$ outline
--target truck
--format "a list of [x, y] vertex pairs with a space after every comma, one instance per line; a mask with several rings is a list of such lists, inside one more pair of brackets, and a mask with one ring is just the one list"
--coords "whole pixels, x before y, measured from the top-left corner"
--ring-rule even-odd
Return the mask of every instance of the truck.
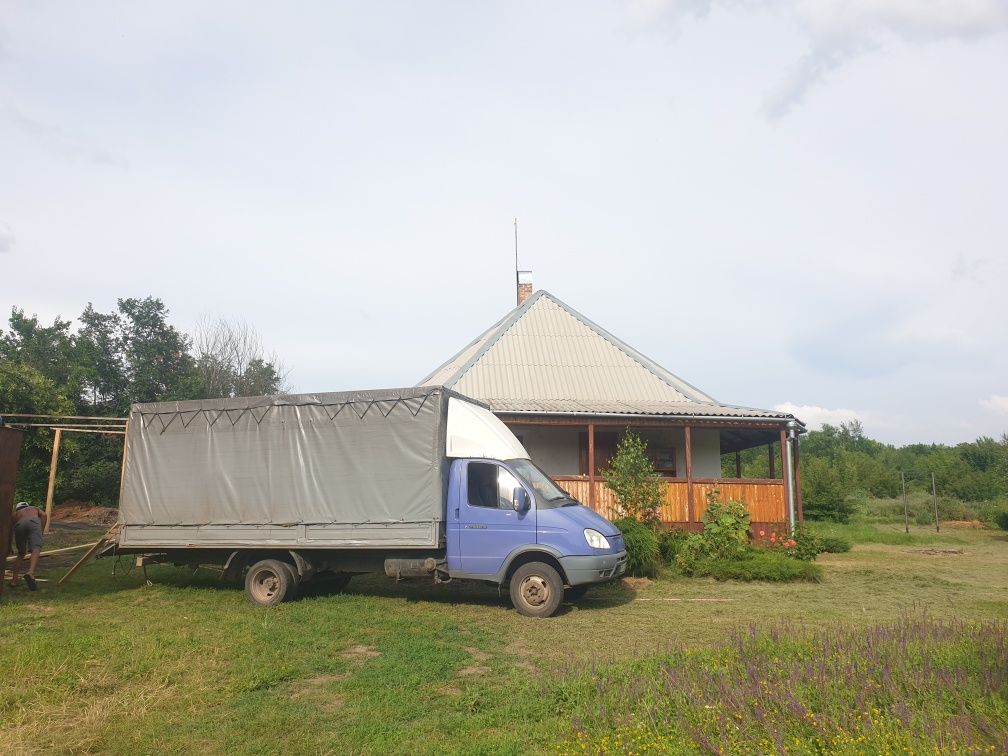
[[216, 565], [225, 579], [243, 579], [248, 600], [264, 607], [295, 598], [305, 586], [341, 591], [356, 574], [381, 573], [393, 579], [426, 578], [435, 582], [480, 581], [506, 588], [517, 612], [530, 617], [553, 616], [565, 597], [576, 601], [591, 585], [613, 580], [625, 573], [627, 556], [622, 535], [612, 523], [574, 499], [532, 462], [519, 440], [487, 407], [439, 385], [396, 389], [135, 404], [131, 409], [126, 431], [117, 536], [102, 556], [130, 554], [142, 565], [164, 563], [193, 567]]

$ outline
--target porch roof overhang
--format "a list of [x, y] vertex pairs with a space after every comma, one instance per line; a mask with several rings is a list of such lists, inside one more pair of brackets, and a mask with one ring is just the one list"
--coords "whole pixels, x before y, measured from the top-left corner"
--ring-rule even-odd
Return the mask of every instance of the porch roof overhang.
[[722, 454], [770, 444], [779, 440], [781, 431], [792, 427], [799, 434], [806, 432], [805, 425], [791, 414], [750, 408], [712, 404], [687, 403], [679, 404], [648, 402], [584, 402], [573, 400], [540, 400], [516, 402], [512, 400], [490, 400], [486, 403], [503, 421], [515, 424], [581, 425], [657, 427], [681, 427], [687, 425], [720, 430], [720, 445]]

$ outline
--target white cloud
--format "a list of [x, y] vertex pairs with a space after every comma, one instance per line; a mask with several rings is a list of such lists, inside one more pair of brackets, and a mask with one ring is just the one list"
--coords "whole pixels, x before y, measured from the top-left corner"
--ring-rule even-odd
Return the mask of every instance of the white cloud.
[[894, 40], [912, 43], [924, 43], [952, 39], [976, 39], [1008, 30], [1008, 2], [1004, 0], [629, 0], [630, 13], [641, 24], [664, 27], [676, 34], [686, 18], [703, 19], [716, 10], [727, 12], [761, 12], [778, 13], [796, 23], [808, 37], [808, 51], [796, 61], [767, 95], [762, 110], [771, 119], [781, 118], [804, 100], [808, 92], [851, 59], [880, 48]]
[[790, 402], [774, 405], [775, 410], [791, 414], [804, 423], [811, 430], [819, 430], [824, 424], [837, 425], [843, 422], [848, 422], [855, 420], [865, 421], [870, 414], [862, 411], [841, 408], [833, 409], [812, 405], [797, 405]]
[[0, 223], [0, 253], [5, 253], [13, 250], [15, 243], [15, 238], [10, 226]]
[[1008, 396], [993, 394], [988, 398], [978, 401], [982, 407], [988, 411], [997, 414], [1008, 415]]

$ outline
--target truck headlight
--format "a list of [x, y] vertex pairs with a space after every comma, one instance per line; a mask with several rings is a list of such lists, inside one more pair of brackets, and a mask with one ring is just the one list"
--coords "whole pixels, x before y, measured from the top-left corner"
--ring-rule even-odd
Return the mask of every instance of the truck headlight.
[[584, 536], [589, 546], [598, 549], [610, 549], [610, 544], [606, 537], [599, 532], [593, 529], [584, 529]]

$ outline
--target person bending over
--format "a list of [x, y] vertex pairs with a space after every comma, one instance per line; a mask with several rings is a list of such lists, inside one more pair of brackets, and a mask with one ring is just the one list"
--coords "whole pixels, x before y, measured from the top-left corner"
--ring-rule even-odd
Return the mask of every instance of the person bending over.
[[30, 505], [26, 502], [21, 502], [16, 505], [13, 520], [14, 525], [13, 534], [18, 556], [13, 566], [11, 586], [16, 586], [19, 572], [23, 565], [26, 553], [30, 552], [30, 558], [27, 572], [22, 576], [31, 591], [37, 590], [37, 584], [35, 574], [42, 546], [43, 530], [47, 516], [36, 507]]

